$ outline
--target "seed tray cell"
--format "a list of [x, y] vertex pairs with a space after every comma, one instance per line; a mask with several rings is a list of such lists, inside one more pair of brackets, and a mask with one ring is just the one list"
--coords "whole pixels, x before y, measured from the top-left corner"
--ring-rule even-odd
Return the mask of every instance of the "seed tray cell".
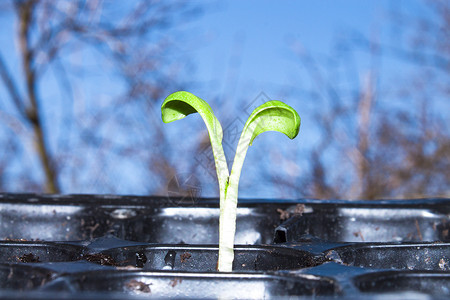
[[51, 271], [44, 268], [40, 268], [35, 266], [27, 266], [15, 264], [0, 264], [0, 290], [12, 290], [17, 292], [20, 291], [34, 290], [46, 285], [52, 278], [53, 273]]
[[263, 274], [222, 274], [167, 272], [148, 272], [118, 271], [111, 274], [99, 271], [82, 274], [76, 274], [65, 277], [64, 286], [57, 287], [58, 291], [99, 292], [125, 293], [131, 295], [149, 295], [161, 297], [182, 298], [186, 297], [198, 299], [205, 298], [226, 298], [260, 299], [271, 297], [290, 296], [294, 295], [301, 296], [327, 296], [336, 295], [339, 291], [334, 281], [324, 277], [300, 275], [296, 277], [282, 276]]
[[405, 243], [403, 244], [369, 244], [345, 246], [331, 250], [327, 253], [327, 257], [331, 257], [335, 256], [335, 261], [351, 266], [355, 266], [365, 268], [390, 269], [405, 270], [421, 270], [444, 271], [450, 271], [450, 243], [417, 243], [415, 244]]
[[[439, 211], [421, 206], [416, 208], [408, 207], [389, 207], [377, 206], [369, 207], [365, 205], [361, 207], [318, 207], [293, 219], [277, 228], [276, 234], [279, 242], [286, 242], [298, 240], [304, 235], [310, 235], [331, 242], [396, 242], [413, 241], [417, 242], [430, 241], [450, 241], [450, 224], [447, 210]], [[285, 232], [289, 230], [289, 235]]]
[[361, 292], [366, 293], [373, 293], [380, 294], [396, 292], [415, 292], [419, 294], [432, 295], [430, 296], [449, 297], [450, 295], [450, 274], [447, 272], [425, 272], [427, 271], [418, 272], [414, 271], [410, 272], [389, 271], [387, 272], [381, 272], [364, 275], [355, 279], [355, 283]]
[[194, 202], [160, 197], [136, 197], [132, 196], [0, 194], [0, 299], [136, 299], [152, 297], [201, 298], [240, 298], [309, 297], [313, 298], [378, 299], [382, 297], [423, 299], [444, 299], [450, 297], [450, 199], [390, 200], [377, 201], [259, 200], [239, 200], [233, 273], [220, 273], [216, 271], [219, 215], [218, 199], [198, 199]]
[[[96, 255], [109, 258], [113, 265], [120, 266], [133, 266], [147, 270], [163, 270], [168, 269], [176, 271], [192, 271], [201, 270], [205, 272], [215, 272], [218, 256], [218, 250], [217, 246], [200, 245], [183, 246], [185, 245], [162, 245], [158, 246], [142, 247], [144, 246], [118, 248], [107, 250]], [[325, 258], [321, 255], [314, 255], [308, 252], [291, 248], [284, 247], [264, 246], [244, 246], [240, 245], [235, 247], [235, 258], [233, 264], [233, 270], [238, 271], [271, 271], [300, 269], [315, 266], [324, 262]]]
[[82, 257], [83, 247], [79, 246], [63, 244], [43, 242], [28, 242], [24, 241], [20, 242], [8, 241], [0, 241], [0, 263], [5, 263], [20, 262], [24, 263], [43, 262], [73, 261], [78, 260]]

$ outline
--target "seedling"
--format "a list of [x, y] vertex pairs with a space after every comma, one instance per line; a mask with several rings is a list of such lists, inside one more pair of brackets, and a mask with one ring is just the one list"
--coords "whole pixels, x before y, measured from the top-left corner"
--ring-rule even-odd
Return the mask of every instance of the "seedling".
[[269, 101], [256, 108], [251, 114], [245, 124], [239, 140], [231, 172], [229, 173], [227, 164], [222, 144], [223, 132], [220, 124], [208, 103], [189, 92], [179, 91], [167, 96], [161, 107], [162, 120], [166, 123], [181, 119], [192, 113], [199, 113], [207, 127], [214, 157], [220, 193], [219, 242], [219, 248], [218, 271], [231, 272], [234, 255], [233, 249], [236, 226], [238, 187], [241, 171], [248, 148], [258, 135], [266, 131], [277, 131], [285, 134], [291, 139], [295, 138], [299, 131], [301, 120], [298, 114], [294, 109], [280, 101]]

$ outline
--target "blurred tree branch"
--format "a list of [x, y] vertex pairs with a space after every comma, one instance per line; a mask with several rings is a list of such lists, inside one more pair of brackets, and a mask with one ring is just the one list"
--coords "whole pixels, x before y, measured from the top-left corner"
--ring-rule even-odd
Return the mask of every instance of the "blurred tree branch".
[[[340, 47], [346, 51], [345, 55], [333, 54], [332, 64], [319, 65], [304, 49], [296, 50], [302, 64], [307, 71], [315, 89], [312, 93], [321, 105], [315, 119], [319, 121], [320, 140], [310, 154], [307, 174], [301, 178], [298, 185], [290, 186], [299, 190], [302, 197], [355, 199], [410, 198], [449, 196], [450, 176], [450, 135], [448, 124], [448, 114], [437, 108], [447, 101], [448, 106], [450, 71], [450, 3], [445, 1], [431, 1], [427, 4], [436, 18], [420, 19], [393, 12], [391, 22], [398, 27], [393, 33], [404, 32], [404, 38], [396, 37], [391, 45], [374, 38], [369, 39], [358, 33], [353, 33], [350, 39], [340, 41]], [[337, 65], [350, 66], [355, 64], [354, 51], [365, 50], [371, 62], [365, 81], [355, 74], [346, 74], [348, 78], [355, 77], [364, 83], [356, 90], [344, 90], [345, 83], [331, 75]], [[388, 92], [378, 83], [383, 79], [379, 70], [381, 61], [387, 57], [414, 65], [416, 73], [411, 72], [407, 81], [394, 83]], [[393, 105], [394, 100], [401, 104]]]
[[23, 107], [23, 102], [18, 89], [13, 78], [12, 77], [6, 65], [2, 56], [0, 54], [0, 75], [14, 104], [15, 105], [18, 112], [19, 113], [23, 115], [25, 110]]
[[[35, 52], [30, 43], [30, 32], [33, 20], [36, 0], [30, 0], [28, 1], [21, 1], [15, 3], [19, 21], [19, 42], [22, 58], [26, 86], [26, 90], [28, 106], [26, 109], [26, 118], [33, 128], [35, 139], [37, 153], [41, 162], [45, 177], [45, 191], [49, 193], [59, 193], [60, 190], [55, 171], [50, 155], [46, 138], [44, 135], [40, 112], [38, 107], [39, 101], [37, 97], [36, 86], [35, 59]], [[25, 106], [24, 100], [21, 105]]]
[[[167, 38], [165, 33], [175, 28], [178, 23], [186, 22], [198, 13], [198, 6], [176, 1], [159, 2], [150, 0], [113, 3], [100, 0], [53, 1], [49, 0], [21, 0], [12, 2], [5, 9], [15, 9], [18, 28], [16, 36], [22, 72], [10, 71], [9, 60], [0, 53], [0, 77], [15, 111], [9, 110], [7, 105], [1, 117], [0, 122], [8, 123], [10, 119], [18, 120], [33, 132], [35, 149], [44, 178], [39, 191], [57, 194], [66, 190], [61, 180], [63, 175], [67, 186], [69, 172], [73, 177], [72, 184], [82, 185], [80, 178], [103, 185], [107, 191], [111, 185], [106, 178], [89, 179], [90, 164], [102, 169], [98, 174], [106, 174], [103, 165], [88, 163], [88, 151], [99, 153], [97, 147], [104, 147], [100, 153], [105, 156], [104, 164], [110, 164], [114, 156], [136, 154], [148, 162], [148, 172], [153, 173], [163, 172], [165, 177], [172, 177], [173, 169], [166, 160], [164, 150], [165, 139], [159, 127], [154, 125], [153, 116], [140, 113], [144, 111], [148, 113], [153, 109], [152, 101], [158, 100], [173, 89], [175, 73], [171, 70], [170, 51], [173, 42]], [[86, 81], [79, 83], [77, 76], [82, 78], [102, 63], [111, 65], [116, 73], [103, 76], [114, 76], [122, 90], [122, 95], [116, 94], [113, 106], [107, 107], [97, 106], [86, 113], [79, 96]], [[118, 136], [133, 129], [136, 123], [142, 124], [142, 130], [150, 132], [142, 137], [139, 144], [132, 144], [133, 137], [124, 145]], [[24, 171], [20, 182], [28, 182], [28, 187], [37, 187], [30, 183], [37, 177], [35, 171]], [[161, 152], [144, 155], [139, 154], [154, 143], [160, 143]], [[84, 55], [94, 57], [75, 65], [71, 62], [72, 57], [81, 51]], [[61, 93], [61, 98], [55, 98], [54, 90], [48, 87], [55, 84]], [[155, 171], [153, 163], [159, 154], [158, 161], [164, 168]], [[134, 111], [139, 112], [140, 121], [135, 119]], [[125, 117], [122, 111], [133, 111]], [[114, 132], [107, 128], [114, 123]], [[23, 143], [20, 147], [27, 151], [27, 146]], [[27, 187], [22, 185], [21, 191], [27, 191]], [[14, 159], [20, 160], [21, 151]], [[98, 91], [104, 87], [98, 84]], [[26, 170], [27, 166], [21, 165]]]

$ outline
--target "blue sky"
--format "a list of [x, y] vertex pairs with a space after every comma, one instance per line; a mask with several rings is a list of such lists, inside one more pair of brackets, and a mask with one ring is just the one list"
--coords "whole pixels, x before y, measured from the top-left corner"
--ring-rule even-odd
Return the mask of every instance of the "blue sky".
[[206, 32], [207, 40], [195, 50], [195, 54], [198, 59], [197, 77], [206, 81], [212, 79], [225, 90], [230, 87], [225, 87], [233, 63], [237, 64], [235, 72], [239, 74], [239, 81], [259, 87], [273, 86], [279, 84], [292, 85], [292, 77], [300, 67], [293, 63], [295, 56], [290, 48], [294, 42], [301, 45], [305, 50], [315, 54], [328, 54], [336, 38], [347, 31], [358, 29], [365, 34], [378, 27], [388, 8], [388, 1], [287, 1], [283, 2], [267, 1], [229, 1], [212, 6], [211, 13], [201, 17], [198, 28]]
[[[280, 154], [295, 153], [283, 163], [289, 164], [289, 159], [296, 158], [298, 172], [307, 163], [300, 155], [316, 141], [315, 121], [310, 111], [316, 107], [317, 100], [305, 94], [314, 84], [298, 57], [298, 51], [309, 53], [319, 64], [326, 63], [335, 58], [336, 46], [339, 41], [345, 40], [356, 31], [369, 38], [374, 38], [391, 43], [393, 35], [389, 22], [389, 12], [392, 7], [421, 17], [428, 12], [422, 8], [421, 1], [381, 0], [364, 1], [360, 0], [310, 1], [197, 1], [191, 2], [205, 7], [203, 13], [187, 24], [176, 29], [172, 37], [175, 47], [175, 56], [180, 59], [181, 80], [187, 83], [190, 91], [210, 102], [224, 128], [230, 125], [236, 117], [246, 120], [247, 114], [242, 110], [262, 92], [272, 98], [284, 101], [296, 109], [302, 118], [302, 126], [299, 136], [294, 142], [274, 132], [257, 138], [258, 149], [250, 149], [241, 182], [243, 186], [253, 185], [258, 168], [247, 167], [258, 162], [262, 153], [268, 153], [277, 158]], [[107, 105], [121, 88], [107, 67], [96, 69], [85, 77], [82, 94], [87, 109], [91, 106]], [[336, 74], [326, 69], [329, 81], [342, 75], [344, 68], [352, 69], [346, 80], [340, 80], [339, 89], [357, 88], [370, 70], [371, 63], [368, 54], [363, 51], [354, 51], [354, 65], [348, 66], [337, 65]], [[11, 34], [18, 29], [12, 14], [0, 13], [0, 39], [2, 56], [8, 58], [8, 67], [19, 75], [21, 71], [16, 52], [17, 43]], [[378, 62], [380, 79], [377, 84], [386, 87], [402, 79], [398, 70], [404, 75], [409, 72], [409, 65], [384, 57], [382, 62]], [[205, 129], [197, 118], [187, 118], [184, 124], [174, 124], [164, 128], [168, 135], [173, 135], [178, 147], [184, 148], [183, 155], [195, 149], [192, 143], [180, 146], [179, 142], [190, 127]], [[144, 193], [139, 187], [143, 176], [134, 178], [122, 171], [120, 194]], [[242, 193], [245, 197], [280, 197], [279, 192], [269, 185], [263, 186], [255, 195], [255, 189], [244, 189]], [[50, 80], [39, 91], [51, 98], [58, 98], [59, 94]], [[10, 110], [9, 101], [5, 101], [5, 92], [0, 84], [0, 109]], [[74, 53], [69, 59], [76, 63], [89, 63], [85, 56]], [[46, 105], [50, 114], [60, 111], [57, 101]], [[216, 194], [215, 188], [205, 190], [204, 197]], [[130, 169], [134, 167], [117, 165], [115, 170]], [[180, 163], [180, 172], [184, 172], [184, 164]], [[28, 164], [37, 164], [32, 157]], [[173, 152], [174, 160], [181, 154]], [[280, 145], [273, 151], [273, 145]], [[208, 184], [215, 185], [212, 179]], [[139, 174], [136, 170], [129, 173]], [[296, 197], [290, 194], [282, 196]]]
[[[188, 71], [188, 78], [197, 85], [190, 86], [191, 91], [209, 100], [218, 98], [225, 114], [229, 111], [235, 113], [244, 105], [252, 101], [262, 91], [270, 97], [285, 101], [300, 110], [316, 104], [302, 94], [315, 86], [295, 51], [306, 51], [320, 64], [333, 58], [338, 42], [346, 39], [356, 31], [369, 38], [374, 36], [385, 41], [390, 38], [389, 11], [393, 6], [400, 6], [407, 11], [420, 14], [420, 4], [416, 1], [407, 1], [407, 5], [402, 1], [345, 1], [338, 1], [243, 1], [209, 2], [205, 14], [192, 24], [192, 35], [186, 34], [187, 45], [182, 45], [194, 61], [194, 72]], [[347, 81], [348, 87], [357, 87], [370, 70], [371, 63], [367, 52], [354, 50], [354, 65]], [[410, 67], [397, 61], [384, 58], [379, 64], [381, 74], [380, 84], [392, 82], [391, 74], [395, 74], [395, 80], [401, 80], [396, 71], [400, 68], [405, 71]], [[342, 72], [341, 65], [336, 72]]]
[[[255, 167], [255, 162], [261, 161], [261, 153], [273, 153], [272, 157], [279, 157], [278, 152], [285, 153], [304, 153], [315, 141], [314, 120], [308, 109], [315, 107], [314, 101], [298, 92], [310, 89], [312, 84], [309, 77], [305, 72], [294, 50], [300, 48], [314, 56], [320, 62], [331, 55], [337, 40], [354, 31], [359, 31], [362, 35], [371, 36], [372, 32], [381, 32], [389, 29], [382, 25], [388, 17], [391, 1], [356, 1], [242, 1], [210, 2], [206, 9], [207, 13], [191, 24], [193, 35], [185, 35], [187, 50], [195, 63], [195, 72], [189, 74], [192, 82], [197, 83], [191, 87], [190, 91], [209, 101], [225, 128], [233, 121], [235, 116], [245, 120], [247, 116], [241, 109], [250, 103], [262, 92], [272, 98], [282, 100], [297, 109], [302, 118], [302, 126], [299, 137], [294, 141], [290, 141], [283, 136], [272, 133], [259, 137], [254, 149], [249, 150], [241, 181], [242, 187], [254, 184], [259, 169]], [[362, 53], [357, 59], [358, 64], [351, 85], [358, 85], [360, 80], [369, 72], [370, 63], [367, 59], [367, 54]], [[242, 188], [242, 194], [246, 197], [259, 196], [274, 197], [279, 196], [272, 186], [262, 185], [259, 190]], [[200, 124], [198, 120], [184, 120], [185, 124], [184, 128]], [[180, 126], [172, 124], [169, 135], [175, 135]], [[229, 150], [228, 157], [230, 164], [234, 153]], [[300, 169], [305, 162], [301, 159], [297, 161]], [[286, 93], [286, 89], [294, 92]], [[286, 195], [291, 198], [296, 195]], [[273, 145], [279, 146], [274, 149]]]

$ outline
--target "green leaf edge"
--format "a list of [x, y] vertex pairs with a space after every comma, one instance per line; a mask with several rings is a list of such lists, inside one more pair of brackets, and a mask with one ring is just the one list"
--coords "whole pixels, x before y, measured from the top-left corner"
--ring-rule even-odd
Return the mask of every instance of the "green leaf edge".
[[[292, 114], [292, 118], [288, 120], [292, 120], [291, 125], [281, 124], [282, 126], [278, 128], [272, 128], [272, 120], [269, 120], [269, 124], [257, 124], [257, 128], [255, 128], [249, 141], [249, 145], [251, 145], [256, 137], [260, 134], [267, 131], [275, 131], [283, 133], [291, 139], [293, 139], [298, 135], [300, 128], [301, 123], [301, 119], [295, 109], [281, 101], [275, 100], [271, 100], [259, 106], [252, 112], [247, 121], [245, 125], [241, 136], [244, 137], [252, 124], [256, 121], [261, 118], [262, 114], [273, 114], [274, 111], [281, 111], [284, 113], [288, 112]], [[271, 117], [278, 115], [275, 114]]]
[[199, 113], [207, 127], [210, 139], [217, 139], [221, 144], [223, 137], [223, 131], [219, 121], [215, 116], [210, 106], [207, 102], [191, 93], [184, 91], [178, 91], [167, 96], [161, 106], [161, 116], [164, 123], [168, 123], [182, 119], [188, 115], [194, 113]]
[[194, 113], [199, 113], [203, 120], [207, 128], [213, 152], [220, 193], [220, 203], [221, 207], [224, 207], [225, 196], [228, 183], [229, 172], [222, 144], [223, 134], [221, 124], [215, 116], [209, 104], [205, 101], [189, 92], [183, 91], [178, 91], [167, 96], [161, 106], [161, 117], [164, 123], [168, 123], [182, 119], [188, 115]]

